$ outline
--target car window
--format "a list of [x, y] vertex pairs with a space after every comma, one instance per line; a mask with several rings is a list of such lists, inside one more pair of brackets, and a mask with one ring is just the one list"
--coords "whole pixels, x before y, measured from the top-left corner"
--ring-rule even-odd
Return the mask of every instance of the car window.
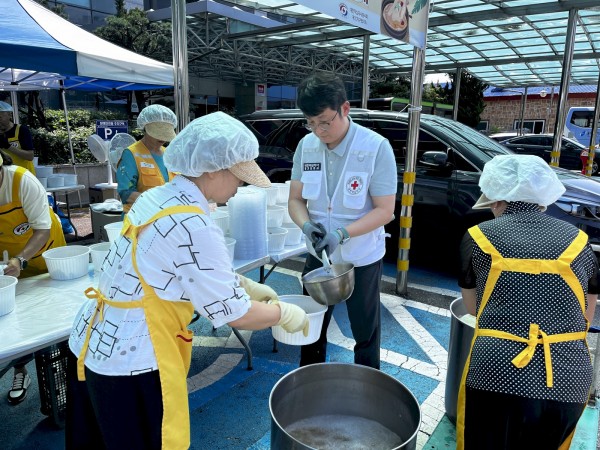
[[267, 137], [282, 126], [283, 122], [282, 120], [258, 120], [256, 121], [250, 121], [246, 122], [250, 129], [256, 136], [259, 141], [259, 143], [263, 143], [267, 141]]
[[553, 138], [548, 136], [542, 136], [540, 137], [541, 143], [541, 145], [548, 146], [552, 146], [553, 144]]

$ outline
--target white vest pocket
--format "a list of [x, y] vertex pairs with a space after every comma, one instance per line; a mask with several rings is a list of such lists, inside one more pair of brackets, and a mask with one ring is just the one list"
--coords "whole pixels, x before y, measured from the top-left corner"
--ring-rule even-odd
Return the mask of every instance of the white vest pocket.
[[350, 209], [361, 209], [364, 207], [368, 193], [369, 172], [346, 172], [344, 175], [344, 185], [343, 206]]
[[319, 196], [321, 191], [322, 177], [322, 171], [305, 171], [302, 173], [301, 182], [303, 183], [302, 196], [304, 199], [311, 200], [316, 200]]

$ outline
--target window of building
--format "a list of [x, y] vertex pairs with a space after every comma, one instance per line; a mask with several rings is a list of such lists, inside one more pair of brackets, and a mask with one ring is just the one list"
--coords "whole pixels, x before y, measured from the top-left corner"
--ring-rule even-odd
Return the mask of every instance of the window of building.
[[[523, 120], [523, 127], [525, 132], [530, 133], [539, 134], [544, 132], [545, 120], [539, 119], [541, 120]], [[521, 128], [520, 123], [520, 119], [515, 119], [514, 122], [513, 129], [518, 130]]]
[[489, 120], [483, 120], [481, 121], [480, 121], [476, 128], [479, 131], [488, 131], [489, 129]]

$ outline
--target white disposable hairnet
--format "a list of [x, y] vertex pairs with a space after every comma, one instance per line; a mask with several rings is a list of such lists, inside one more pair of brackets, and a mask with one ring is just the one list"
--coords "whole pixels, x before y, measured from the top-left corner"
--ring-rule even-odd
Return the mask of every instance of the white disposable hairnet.
[[251, 131], [238, 120], [222, 112], [215, 112], [196, 119], [187, 125], [168, 146], [163, 157], [165, 166], [171, 171], [194, 177], [198, 177], [207, 172], [214, 172], [229, 168], [239, 163], [254, 160], [258, 155], [258, 141]]
[[13, 107], [9, 104], [5, 102], [1, 101], [0, 102], [0, 112], [13, 112]]
[[137, 120], [137, 124], [140, 129], [144, 130], [145, 126], [151, 123], [162, 122], [171, 124], [173, 129], [177, 127], [177, 118], [174, 112], [166, 106], [155, 104], [145, 107], [139, 114]]
[[555, 172], [542, 158], [532, 155], [498, 155], [485, 164], [479, 183], [482, 193], [491, 201], [498, 201], [503, 200], [509, 202], [518, 201], [537, 204], [545, 207], [555, 202], [565, 192], [565, 188], [558, 178]]

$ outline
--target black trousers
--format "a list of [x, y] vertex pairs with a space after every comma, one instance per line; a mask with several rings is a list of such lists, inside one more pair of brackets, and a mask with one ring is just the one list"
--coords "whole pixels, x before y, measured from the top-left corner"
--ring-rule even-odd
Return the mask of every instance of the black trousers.
[[549, 400], [539, 400], [513, 395], [474, 389], [467, 387], [466, 392], [465, 429], [465, 450], [509, 450], [530, 449], [557, 450], [574, 429], [586, 405], [577, 403], [568, 403]]
[[[354, 363], [380, 369], [380, 351], [381, 329], [380, 300], [381, 281], [383, 264], [380, 260], [369, 265], [355, 268], [355, 287], [352, 295], [346, 302], [347, 309], [353, 337], [356, 342], [354, 349]], [[327, 331], [335, 306], [330, 306], [326, 312], [320, 337], [315, 343], [301, 347], [301, 353], [300, 366], [324, 362], [326, 361]], [[303, 275], [323, 265], [321, 261], [309, 254], [303, 271]], [[303, 295], [308, 295], [305, 289]]]
[[77, 378], [77, 358], [71, 353], [67, 362], [67, 404], [65, 438], [66, 449], [119, 449], [161, 449], [161, 429], [163, 410], [160, 380], [158, 371], [132, 376], [107, 376], [97, 374], [85, 368], [86, 381], [80, 382]]

